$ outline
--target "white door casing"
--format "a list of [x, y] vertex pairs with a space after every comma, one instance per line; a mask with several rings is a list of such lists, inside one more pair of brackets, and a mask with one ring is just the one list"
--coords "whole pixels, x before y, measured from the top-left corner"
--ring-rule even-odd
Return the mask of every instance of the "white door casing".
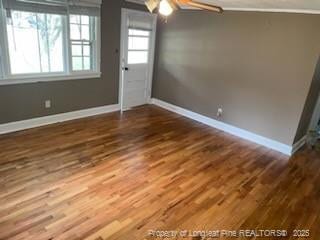
[[310, 123], [309, 130], [316, 130], [318, 123], [320, 119], [320, 95], [319, 95], [316, 106], [315, 107], [312, 118]]
[[119, 97], [121, 111], [127, 110], [133, 107], [149, 103], [151, 98], [151, 93], [153, 73], [155, 42], [157, 18], [155, 14], [151, 14], [147, 12], [139, 11], [128, 9], [122, 9], [121, 34], [120, 66]]

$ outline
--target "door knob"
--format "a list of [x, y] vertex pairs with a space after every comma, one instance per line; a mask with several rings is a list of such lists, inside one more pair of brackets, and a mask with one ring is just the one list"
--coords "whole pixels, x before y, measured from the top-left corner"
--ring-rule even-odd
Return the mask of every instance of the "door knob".
[[130, 69], [127, 67], [121, 68], [125, 71], [128, 71]]

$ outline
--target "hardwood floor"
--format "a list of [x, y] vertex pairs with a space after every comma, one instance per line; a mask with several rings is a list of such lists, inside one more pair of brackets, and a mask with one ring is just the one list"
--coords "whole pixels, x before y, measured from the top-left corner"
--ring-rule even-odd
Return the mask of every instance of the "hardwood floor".
[[[53, 239], [84, 239], [88, 240], [117, 239], [125, 240], [156, 239], [148, 234], [150, 230], [228, 230], [253, 229], [281, 229], [288, 230], [288, 237], [282, 239], [299, 239], [291, 235], [294, 229], [310, 229], [310, 239], [320, 239], [320, 154], [304, 149], [291, 159], [278, 153], [153, 106], [143, 106], [123, 114], [113, 113], [0, 136], [0, 239], [32, 240]], [[266, 237], [258, 239], [280, 239], [273, 237]], [[182, 239], [177, 237], [163, 239]]]

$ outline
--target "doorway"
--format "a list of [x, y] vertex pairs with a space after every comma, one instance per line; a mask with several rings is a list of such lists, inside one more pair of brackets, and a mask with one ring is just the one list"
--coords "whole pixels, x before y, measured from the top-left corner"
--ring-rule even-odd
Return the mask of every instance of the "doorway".
[[314, 131], [319, 129], [320, 127], [320, 95], [319, 95], [317, 103], [315, 107], [313, 115], [311, 121], [309, 128], [309, 130], [313, 130]]
[[121, 110], [122, 112], [131, 108], [149, 103], [151, 98], [151, 93], [153, 72], [154, 58], [155, 45], [156, 25], [157, 19], [155, 14], [151, 14], [147, 12], [126, 9], [122, 9], [121, 34], [120, 68], [119, 99]]

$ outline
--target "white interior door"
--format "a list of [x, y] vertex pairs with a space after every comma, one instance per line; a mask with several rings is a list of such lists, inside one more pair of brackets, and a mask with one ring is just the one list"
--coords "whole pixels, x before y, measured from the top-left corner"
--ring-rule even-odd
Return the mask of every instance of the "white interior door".
[[145, 12], [126, 9], [122, 9], [121, 51], [120, 88], [120, 100], [121, 110], [126, 110], [133, 107], [149, 103], [151, 96], [151, 91], [154, 57], [156, 22], [156, 15]]

